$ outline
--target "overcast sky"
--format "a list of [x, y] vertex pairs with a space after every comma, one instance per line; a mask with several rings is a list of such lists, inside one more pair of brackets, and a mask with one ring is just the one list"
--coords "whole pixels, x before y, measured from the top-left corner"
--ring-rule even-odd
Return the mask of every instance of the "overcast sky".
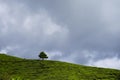
[[6, 53], [10, 55], [16, 56], [24, 58], [31, 58], [38, 59], [38, 56], [39, 52], [44, 51], [48, 54], [50, 60], [57, 60], [70, 62], [80, 64], [94, 66], [113, 68], [120, 69], [120, 14], [120, 0], [0, 0], [0, 52], [2, 53]]

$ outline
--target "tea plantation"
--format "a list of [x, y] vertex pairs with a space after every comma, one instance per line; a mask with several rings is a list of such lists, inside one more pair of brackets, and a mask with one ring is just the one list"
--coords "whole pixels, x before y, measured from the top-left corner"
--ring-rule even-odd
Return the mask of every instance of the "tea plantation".
[[80, 65], [69, 63], [57, 61], [45, 60], [40, 60], [24, 59], [15, 57], [3, 54], [0, 54], [0, 80], [120, 80], [120, 70], [110, 69], [103, 68], [91, 67]]

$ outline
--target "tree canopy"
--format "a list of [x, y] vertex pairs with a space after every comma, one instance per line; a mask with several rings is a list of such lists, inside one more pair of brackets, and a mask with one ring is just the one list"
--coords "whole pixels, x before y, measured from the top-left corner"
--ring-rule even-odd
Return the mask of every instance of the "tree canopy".
[[39, 57], [40, 58], [43, 60], [48, 58], [47, 54], [44, 52], [40, 52]]

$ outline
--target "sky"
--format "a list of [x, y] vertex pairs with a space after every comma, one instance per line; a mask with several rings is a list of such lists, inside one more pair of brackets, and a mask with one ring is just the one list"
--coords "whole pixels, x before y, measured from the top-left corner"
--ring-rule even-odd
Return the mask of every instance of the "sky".
[[90, 66], [94, 66], [107, 68], [111, 68], [120, 69], [120, 35], [119, 37], [120, 31], [120, 4], [120, 0], [0, 0], [0, 53], [3, 53], [15, 56], [24, 58], [37, 59], [39, 58], [38, 55], [41, 51], [45, 51], [47, 54], [49, 58], [49, 60], [56, 60], [69, 62], [79, 64]]

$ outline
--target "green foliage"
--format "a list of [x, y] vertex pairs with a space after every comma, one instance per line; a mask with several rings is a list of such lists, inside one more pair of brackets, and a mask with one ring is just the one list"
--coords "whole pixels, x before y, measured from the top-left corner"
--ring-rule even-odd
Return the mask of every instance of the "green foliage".
[[28, 80], [30, 79], [25, 79], [22, 77], [18, 76], [14, 75], [16, 76], [11, 76], [13, 77], [9, 80]]
[[0, 61], [6, 61], [19, 60], [23, 60], [20, 58], [8, 55], [6, 57], [6, 54], [4, 54], [0, 53]]
[[[44, 61], [35, 60], [19, 59], [19, 60], [15, 57], [4, 55], [4, 57], [8, 60], [1, 60], [1, 56], [0, 58], [1, 62], [0, 60], [0, 80], [120, 80], [120, 70], [111, 69], [101, 68], [94, 67], [90, 67], [79, 65], [63, 62], [55, 61], [44, 60]], [[13, 60], [10, 60], [9, 62], [10, 57], [12, 57]], [[17, 60], [14, 60], [15, 59]]]
[[48, 57], [45, 52], [40, 52], [39, 57], [43, 59], [41, 60], [44, 60], [44, 58], [48, 58]]
[[0, 73], [0, 80], [8, 80], [12, 77], [11, 76], [8, 72], [3, 72], [5, 73], [1, 72]]

